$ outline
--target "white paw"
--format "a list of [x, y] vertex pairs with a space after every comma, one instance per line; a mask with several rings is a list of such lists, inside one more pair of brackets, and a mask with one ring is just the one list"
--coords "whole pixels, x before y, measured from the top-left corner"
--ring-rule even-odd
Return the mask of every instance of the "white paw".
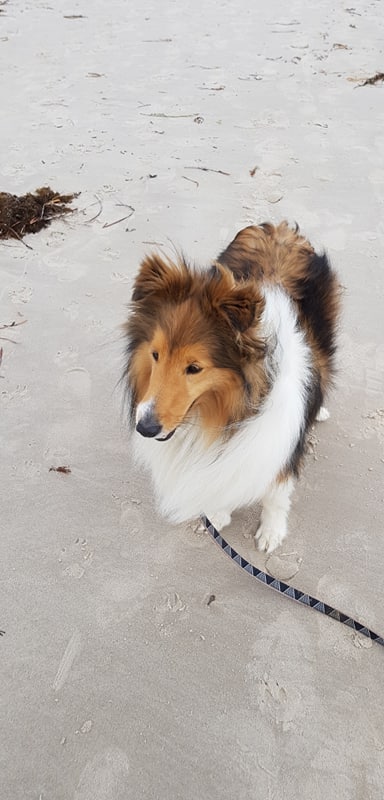
[[219, 532], [226, 526], [230, 524], [231, 520], [231, 513], [224, 511], [218, 512], [212, 515], [207, 515], [210, 521]]
[[263, 552], [272, 553], [281, 543], [287, 533], [262, 523], [257, 530], [255, 537], [257, 541], [257, 549]]
[[316, 417], [316, 421], [321, 422], [328, 420], [330, 417], [330, 412], [323, 406], [322, 406], [319, 411]]

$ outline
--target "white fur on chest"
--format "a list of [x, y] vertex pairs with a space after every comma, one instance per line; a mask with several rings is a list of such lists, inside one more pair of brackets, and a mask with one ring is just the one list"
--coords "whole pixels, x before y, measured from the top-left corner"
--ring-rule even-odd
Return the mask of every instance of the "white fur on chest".
[[261, 411], [257, 416], [246, 421], [227, 443], [216, 443], [206, 450], [197, 424], [178, 429], [170, 441], [160, 442], [133, 434], [134, 452], [138, 461], [151, 471], [157, 500], [161, 512], [176, 523], [199, 516], [203, 512], [209, 517], [224, 509], [230, 512], [260, 500], [289, 459], [297, 443], [304, 423], [305, 401], [310, 374], [311, 360], [310, 350], [301, 331], [297, 329], [297, 317], [287, 295], [278, 289], [267, 288], [265, 292], [266, 304], [262, 322], [263, 332], [267, 338], [274, 338], [277, 343], [274, 353], [275, 380]]

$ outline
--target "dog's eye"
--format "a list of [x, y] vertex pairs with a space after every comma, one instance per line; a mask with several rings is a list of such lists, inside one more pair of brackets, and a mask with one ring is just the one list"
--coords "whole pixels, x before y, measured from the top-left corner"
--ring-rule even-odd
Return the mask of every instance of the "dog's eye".
[[187, 366], [185, 372], [187, 373], [185, 374], [193, 375], [198, 373], [202, 371], [202, 367], [201, 367], [196, 364], [191, 364]]
[[159, 358], [159, 355], [157, 351], [153, 351], [152, 354], [153, 359], [157, 362]]

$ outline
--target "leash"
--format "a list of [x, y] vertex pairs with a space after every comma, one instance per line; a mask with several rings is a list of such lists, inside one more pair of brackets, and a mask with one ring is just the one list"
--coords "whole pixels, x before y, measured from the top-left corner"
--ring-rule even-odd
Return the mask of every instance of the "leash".
[[201, 515], [202, 522], [207, 532], [227, 555], [236, 563], [250, 575], [279, 593], [313, 609], [329, 617], [338, 621], [368, 638], [372, 641], [384, 646], [384, 638], [352, 618], [336, 609], [280, 580], [274, 578], [270, 575], [254, 566], [232, 548], [223, 538], [219, 532], [205, 515]]

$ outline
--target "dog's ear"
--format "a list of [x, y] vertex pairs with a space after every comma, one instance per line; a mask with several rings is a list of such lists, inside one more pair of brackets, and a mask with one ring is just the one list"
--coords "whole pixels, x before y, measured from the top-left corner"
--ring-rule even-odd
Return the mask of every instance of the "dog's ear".
[[134, 302], [143, 300], [146, 297], [155, 294], [159, 294], [163, 293], [169, 282], [169, 269], [167, 263], [157, 254], [153, 254], [148, 256], [142, 261], [139, 272], [134, 282], [132, 298]]
[[141, 301], [147, 298], [163, 300], [167, 298], [178, 301], [185, 299], [188, 295], [190, 291], [192, 282], [192, 276], [186, 264], [182, 259], [177, 264], [155, 253], [148, 256], [142, 261], [140, 269], [134, 283], [132, 298], [133, 302]]
[[253, 282], [245, 281], [241, 283], [236, 282], [231, 271], [220, 264], [216, 264], [211, 271], [207, 291], [209, 302], [219, 316], [223, 319], [237, 332], [244, 333], [251, 327], [255, 320], [258, 306], [261, 301], [261, 297]]

